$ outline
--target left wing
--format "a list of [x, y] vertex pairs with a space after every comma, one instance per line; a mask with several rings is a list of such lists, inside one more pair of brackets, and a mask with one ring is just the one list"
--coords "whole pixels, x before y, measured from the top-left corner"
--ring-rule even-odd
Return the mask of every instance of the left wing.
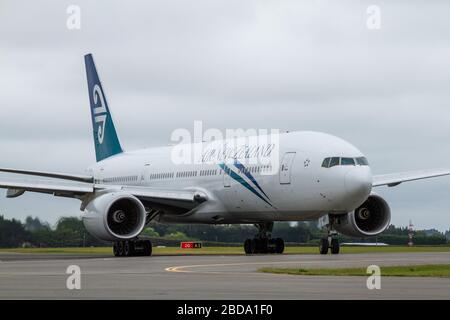
[[0, 172], [27, 175], [38, 176], [43, 177], [60, 179], [74, 181], [90, 183], [94, 180], [92, 176], [81, 175], [77, 175], [61, 173], [41, 171], [26, 170], [6, 168], [0, 168]]
[[383, 186], [385, 185], [389, 187], [394, 187], [404, 182], [414, 181], [417, 180], [426, 179], [445, 176], [450, 175], [450, 169], [439, 169], [437, 170], [425, 170], [408, 172], [388, 174], [382, 175], [377, 175], [373, 176], [373, 187]]
[[136, 197], [151, 207], [166, 208], [174, 209], [171, 211], [183, 211], [190, 210], [209, 199], [204, 192], [197, 190], [183, 190], [156, 188], [133, 186], [111, 185], [105, 185], [89, 183], [83, 183], [72, 181], [44, 181], [25, 179], [16, 180], [0, 178], [0, 188], [7, 189], [7, 198], [15, 198], [20, 196], [27, 192], [34, 192], [48, 194], [61, 197], [76, 198], [82, 200], [91, 196], [100, 191], [122, 191], [127, 193]]
[[94, 192], [94, 188], [92, 184], [75, 183], [71, 182], [67, 183], [61, 182], [44, 181], [32, 180], [14, 180], [0, 179], [0, 188], [7, 189], [7, 198], [14, 198], [20, 196], [27, 191], [50, 194], [57, 196], [71, 197], [76, 198]]

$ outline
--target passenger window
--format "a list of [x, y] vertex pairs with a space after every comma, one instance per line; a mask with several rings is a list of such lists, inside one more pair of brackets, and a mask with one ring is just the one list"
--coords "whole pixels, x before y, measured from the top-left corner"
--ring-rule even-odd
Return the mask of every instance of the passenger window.
[[340, 158], [338, 157], [335, 157], [331, 158], [330, 162], [329, 167], [332, 167], [340, 165]]
[[350, 165], [354, 166], [355, 164], [355, 160], [352, 158], [342, 158], [341, 161], [341, 165]]
[[329, 168], [330, 164], [330, 162], [331, 158], [328, 158], [324, 159], [324, 160], [322, 164], [322, 167], [325, 168]]

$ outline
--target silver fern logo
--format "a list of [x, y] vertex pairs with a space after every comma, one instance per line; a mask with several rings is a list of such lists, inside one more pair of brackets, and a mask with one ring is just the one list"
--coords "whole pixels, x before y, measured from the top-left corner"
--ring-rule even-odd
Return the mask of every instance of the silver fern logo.
[[[97, 137], [99, 144], [103, 144], [107, 117], [107, 113], [104, 95], [99, 85], [96, 84], [93, 89], [93, 97], [95, 108], [93, 109], [95, 122], [98, 126], [97, 133]], [[99, 101], [101, 105], [97, 106], [97, 104]]]

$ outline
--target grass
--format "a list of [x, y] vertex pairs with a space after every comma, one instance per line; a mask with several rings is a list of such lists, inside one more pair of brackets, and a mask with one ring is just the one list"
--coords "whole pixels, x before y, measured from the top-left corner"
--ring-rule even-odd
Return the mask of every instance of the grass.
[[[450, 277], [450, 265], [431, 265], [409, 266], [399, 266], [381, 267], [381, 276], [400, 277]], [[354, 268], [322, 269], [299, 269], [277, 268], [263, 268], [258, 271], [265, 273], [283, 274], [292, 275], [326, 276], [362, 276], [366, 277], [371, 275], [366, 272], [366, 268]]]
[[[341, 253], [381, 253], [434, 252], [450, 252], [450, 246], [419, 246], [413, 247], [390, 246], [386, 247], [341, 247]], [[156, 247], [153, 249], [154, 255], [178, 255], [182, 254], [187, 255], [239, 255], [244, 254], [243, 247], [205, 247], [201, 249], [182, 249], [174, 247], [158, 248]], [[112, 247], [97, 247], [95, 248], [22, 248], [0, 249], [0, 252], [23, 253], [68, 254], [112, 254]], [[318, 254], [318, 248], [315, 246], [309, 246], [307, 247], [287, 247], [285, 251], [286, 254]]]

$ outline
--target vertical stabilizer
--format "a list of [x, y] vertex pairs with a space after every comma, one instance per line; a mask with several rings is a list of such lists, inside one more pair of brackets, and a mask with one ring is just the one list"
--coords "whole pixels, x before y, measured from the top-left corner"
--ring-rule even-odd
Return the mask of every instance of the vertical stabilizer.
[[91, 53], [90, 54], [85, 55], [85, 62], [89, 94], [90, 106], [92, 120], [94, 140], [95, 149], [97, 162], [112, 156], [123, 152], [122, 148], [120, 144], [114, 124], [104, 93]]

